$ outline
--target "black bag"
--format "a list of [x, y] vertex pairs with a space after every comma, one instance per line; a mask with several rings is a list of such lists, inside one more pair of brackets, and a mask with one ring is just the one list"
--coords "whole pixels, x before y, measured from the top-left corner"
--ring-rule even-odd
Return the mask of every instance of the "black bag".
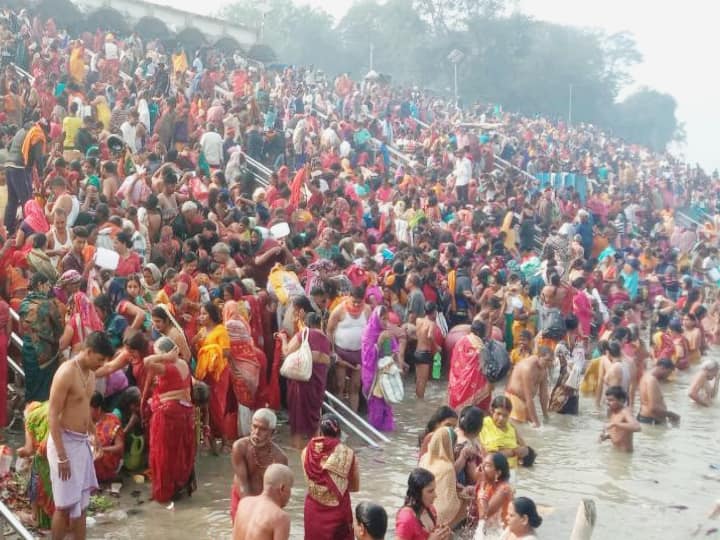
[[493, 339], [487, 341], [482, 351], [482, 358], [483, 364], [482, 369], [485, 376], [490, 383], [496, 383], [503, 379], [509, 371], [511, 364], [505, 345]]
[[542, 332], [543, 337], [558, 340], [563, 338], [566, 333], [566, 325], [561, 313], [558, 311], [554, 311], [549, 314], [546, 328]]

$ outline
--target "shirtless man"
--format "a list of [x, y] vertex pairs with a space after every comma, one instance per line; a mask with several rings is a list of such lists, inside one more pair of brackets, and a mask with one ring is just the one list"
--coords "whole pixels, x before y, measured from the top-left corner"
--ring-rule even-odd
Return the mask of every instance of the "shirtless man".
[[119, 202], [117, 198], [117, 194], [120, 183], [117, 174], [117, 165], [112, 161], [107, 161], [102, 165], [101, 174], [101, 178], [102, 192], [109, 207], [113, 209], [119, 207]]
[[609, 422], [606, 424], [600, 437], [600, 441], [610, 440], [615, 448], [627, 452], [633, 452], [633, 433], [641, 431], [640, 423], [633, 417], [631, 409], [626, 404], [628, 396], [622, 387], [618, 386], [609, 386], [605, 392]]
[[113, 356], [114, 350], [106, 334], [102, 332], [93, 332], [85, 340], [84, 348], [77, 355], [61, 365], [54, 376], [50, 392], [48, 417], [50, 434], [47, 444], [47, 455], [49, 463], [52, 488], [56, 509], [52, 519], [52, 539], [64, 539], [70, 531], [76, 540], [86, 539], [86, 511], [92, 491], [98, 488], [90, 439], [95, 430], [90, 411], [90, 400], [95, 390], [95, 378], [94, 371]]
[[633, 382], [632, 373], [630, 365], [623, 357], [620, 343], [615, 340], [611, 340], [608, 344], [608, 348], [607, 355], [601, 356], [599, 372], [599, 381], [596, 393], [596, 405], [600, 407], [602, 395], [606, 389], [615, 386], [621, 387], [626, 394], [631, 400], [629, 404], [632, 408], [632, 397], [634, 393]]
[[435, 352], [437, 351], [437, 344], [435, 338], [437, 327], [436, 319], [437, 315], [437, 305], [433, 302], [427, 302], [424, 307], [426, 315], [415, 320], [417, 344], [414, 355], [414, 359], [416, 375], [416, 395], [418, 399], [424, 399], [425, 390], [429, 378]]
[[658, 425], [665, 424], [667, 420], [674, 424], [679, 422], [680, 416], [668, 410], [667, 410], [660, 386], [660, 381], [665, 381], [675, 368], [674, 363], [669, 358], [660, 358], [653, 368], [644, 374], [640, 381], [639, 387], [640, 399], [640, 410], [638, 414], [637, 419], [640, 423]]
[[65, 212], [62, 208], [58, 207], [53, 210], [52, 217], [52, 226], [46, 234], [47, 243], [45, 252], [50, 258], [52, 265], [57, 268], [60, 260], [72, 249], [72, 239], [67, 221], [67, 216]]
[[512, 404], [511, 419], [517, 423], [531, 422], [535, 428], [540, 426], [540, 424], [534, 402], [535, 395], [539, 395], [541, 408], [544, 417], [548, 418], [548, 408], [549, 394], [547, 376], [547, 371], [553, 361], [553, 353], [547, 346], [541, 346], [538, 351], [538, 355], [531, 355], [514, 367], [504, 393], [510, 400]]
[[720, 366], [716, 360], [707, 360], [702, 363], [700, 371], [696, 374], [691, 384], [688, 394], [691, 399], [699, 405], [708, 407], [711, 406], [714, 399], [717, 395], [720, 382], [718, 375], [720, 371]]
[[271, 464], [265, 472], [262, 478], [262, 491], [259, 495], [244, 498], [239, 504], [233, 530], [233, 540], [285, 540], [289, 538], [291, 521], [289, 516], [283, 509], [290, 499], [294, 480], [292, 470], [284, 464]]
[[246, 497], [260, 495], [263, 490], [263, 476], [270, 465], [277, 463], [287, 465], [288, 461], [287, 457], [280, 447], [271, 441], [275, 431], [277, 420], [274, 412], [269, 409], [259, 409], [253, 415], [250, 435], [239, 439], [233, 443], [231, 458], [234, 474], [234, 478], [231, 493], [231, 517], [234, 522], [239, 502]]

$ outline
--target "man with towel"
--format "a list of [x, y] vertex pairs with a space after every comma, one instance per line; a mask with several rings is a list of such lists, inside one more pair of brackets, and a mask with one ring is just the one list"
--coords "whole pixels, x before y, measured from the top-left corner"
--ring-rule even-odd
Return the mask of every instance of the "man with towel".
[[49, 422], [50, 436], [47, 443], [47, 456], [49, 462], [53, 496], [56, 508], [52, 521], [52, 538], [65, 538], [70, 531], [76, 540], [86, 539], [86, 511], [91, 494], [98, 486], [94, 466], [90, 435], [95, 431], [90, 412], [90, 400], [95, 389], [95, 378], [94, 371], [113, 356], [114, 350], [107, 336], [101, 332], [93, 332], [86, 339], [82, 351], [59, 367], [52, 382], [49, 403]]

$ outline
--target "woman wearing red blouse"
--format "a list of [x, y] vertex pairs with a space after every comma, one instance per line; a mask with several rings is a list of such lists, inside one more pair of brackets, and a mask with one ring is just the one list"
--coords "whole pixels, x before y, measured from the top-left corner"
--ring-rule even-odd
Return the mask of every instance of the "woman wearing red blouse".
[[128, 233], [123, 231], [118, 233], [113, 242], [114, 249], [119, 254], [120, 260], [114, 274], [118, 277], [126, 277], [141, 272], [141, 260], [139, 255], [131, 249], [133, 245], [132, 236]]
[[447, 524], [437, 522], [437, 515], [433, 505], [436, 498], [435, 485], [435, 478], [431, 472], [422, 468], [416, 468], [410, 474], [408, 481], [408, 487], [404, 506], [399, 511], [396, 517], [396, 540], [449, 540], [451, 536], [451, 530]]

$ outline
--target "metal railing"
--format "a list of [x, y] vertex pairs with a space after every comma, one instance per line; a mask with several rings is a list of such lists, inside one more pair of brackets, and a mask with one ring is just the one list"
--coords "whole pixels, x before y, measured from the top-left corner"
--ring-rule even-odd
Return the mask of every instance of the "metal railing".
[[[23, 540], [35, 540], [36, 538], [22, 523], [17, 517], [4, 503], [0, 502], [0, 515], [2, 518], [12, 529], [17, 537]], [[2, 530], [0, 528], [0, 539], [5, 537]]]
[[364, 441], [370, 446], [374, 448], [380, 448], [380, 443], [389, 443], [390, 439], [376, 429], [351, 409], [341, 400], [326, 390], [325, 395], [325, 399], [322, 406], [326, 410], [336, 415], [345, 426], [353, 433]]

